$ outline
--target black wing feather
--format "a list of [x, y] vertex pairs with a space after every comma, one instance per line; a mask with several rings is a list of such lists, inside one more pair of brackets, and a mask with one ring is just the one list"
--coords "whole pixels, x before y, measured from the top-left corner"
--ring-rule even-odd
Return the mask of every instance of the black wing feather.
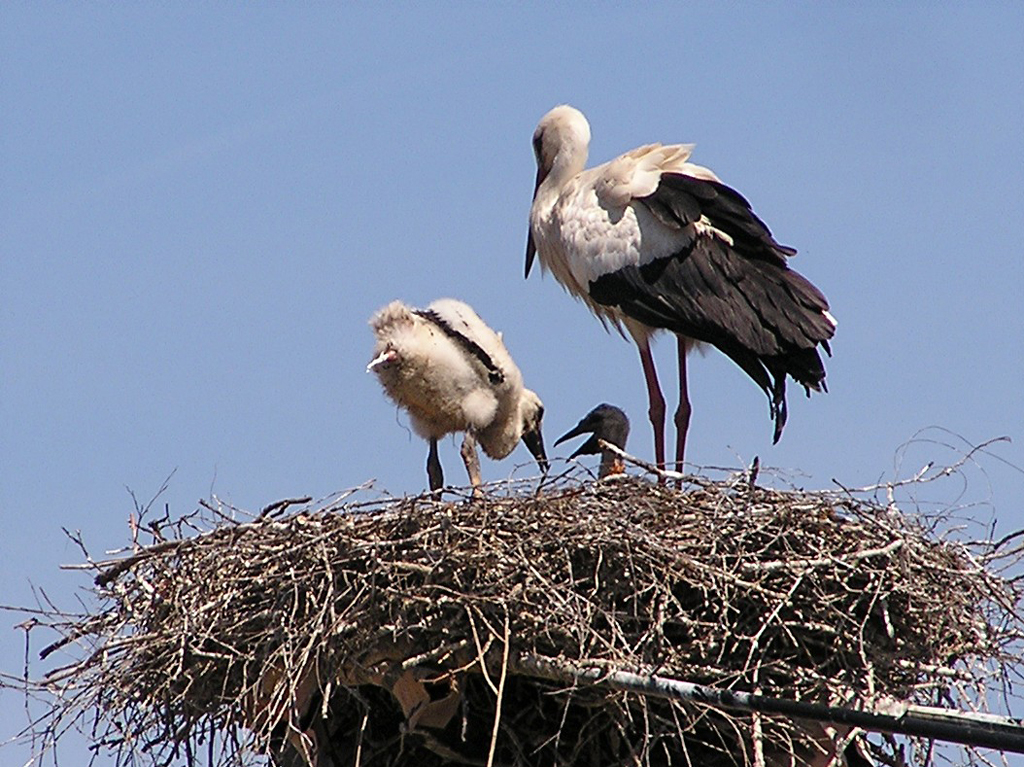
[[422, 318], [432, 323], [470, 354], [479, 360], [488, 372], [488, 378], [491, 384], [497, 385], [504, 381], [504, 374], [487, 352], [474, 341], [458, 331], [436, 312], [428, 309], [417, 309], [412, 312]]
[[[668, 210], [691, 216], [690, 204], [699, 204], [705, 217], [734, 240], [732, 245], [715, 235], [703, 235], [677, 254], [639, 266], [628, 266], [590, 282], [590, 296], [599, 304], [619, 307], [626, 315], [652, 327], [662, 328], [712, 344], [735, 361], [769, 397], [777, 441], [786, 421], [785, 380], [788, 374], [807, 389], [824, 389], [825, 370], [817, 348], [820, 344], [826, 351], [835, 326], [823, 314], [829, 307], [824, 295], [803, 276], [787, 267], [786, 256], [796, 251], [778, 244], [741, 196], [723, 185], [668, 173], [653, 196], [641, 200], [660, 221]], [[683, 214], [674, 219], [674, 226], [681, 227], [686, 219]]]
[[639, 198], [661, 221], [663, 216], [653, 210], [671, 211], [675, 218], [674, 227], [684, 226], [697, 221], [703, 216], [714, 226], [729, 235], [737, 248], [749, 256], [784, 262], [786, 257], [795, 255], [795, 249], [780, 244], [775, 240], [766, 224], [754, 213], [748, 201], [738, 192], [722, 183], [677, 173], [666, 173], [661, 176], [658, 188], [649, 197]]

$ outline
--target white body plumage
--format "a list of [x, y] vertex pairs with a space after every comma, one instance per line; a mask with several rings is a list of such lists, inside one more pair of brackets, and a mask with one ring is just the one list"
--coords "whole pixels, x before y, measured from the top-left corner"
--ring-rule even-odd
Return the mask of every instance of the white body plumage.
[[544, 469], [546, 465], [540, 431], [543, 407], [538, 395], [523, 386], [522, 376], [498, 333], [489, 328], [469, 305], [453, 299], [440, 299], [421, 311], [396, 300], [380, 310], [369, 320], [376, 338], [374, 358], [367, 367], [376, 374], [388, 397], [408, 412], [414, 431], [431, 443], [431, 460], [427, 463], [432, 487], [439, 482], [440, 466], [436, 460], [436, 441], [449, 433], [464, 432], [469, 440], [462, 451], [473, 485], [479, 484], [479, 472], [472, 467], [476, 457], [465, 456], [476, 440], [491, 459], [507, 457], [521, 438]]

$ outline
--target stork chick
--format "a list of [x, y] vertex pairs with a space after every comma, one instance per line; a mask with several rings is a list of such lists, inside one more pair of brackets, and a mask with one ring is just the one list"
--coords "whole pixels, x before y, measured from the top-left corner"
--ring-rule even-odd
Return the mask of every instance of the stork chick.
[[523, 386], [522, 376], [497, 332], [488, 327], [469, 305], [453, 299], [439, 299], [424, 309], [414, 309], [396, 300], [375, 313], [369, 322], [376, 337], [374, 357], [366, 369], [375, 373], [389, 398], [408, 412], [414, 431], [429, 442], [427, 472], [430, 489], [435, 492], [445, 483], [437, 449], [438, 440], [449, 433], [464, 432], [461, 455], [475, 494], [481, 483], [480, 468], [475, 446], [477, 442], [493, 460], [507, 457], [521, 438], [536, 460], [542, 472], [548, 470], [541, 432], [543, 406], [537, 394]]
[[601, 460], [598, 477], [602, 478], [612, 474], [620, 474], [625, 472], [624, 463], [618, 455], [600, 445], [600, 439], [624, 451], [629, 432], [630, 424], [627, 416], [619, 407], [604, 403], [594, 408], [572, 429], [556, 440], [555, 445], [585, 433], [593, 435], [573, 452], [570, 459], [583, 455], [600, 454]]

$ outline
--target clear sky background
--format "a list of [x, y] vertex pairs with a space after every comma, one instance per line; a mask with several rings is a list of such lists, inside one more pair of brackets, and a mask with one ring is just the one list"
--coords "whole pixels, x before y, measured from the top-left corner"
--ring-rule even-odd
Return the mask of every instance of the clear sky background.
[[[181, 514], [212, 495], [249, 510], [286, 496], [327, 494], [376, 478], [376, 492], [415, 493], [425, 488], [426, 447], [364, 369], [373, 345], [366, 319], [394, 297], [420, 305], [446, 295], [466, 300], [504, 336], [527, 381], [546, 401], [546, 438], [550, 443], [599, 401], [617, 403], [633, 417], [632, 453], [653, 457], [645, 391], [635, 347], [603, 329], [549, 277], [521, 276], [535, 167], [529, 140], [540, 116], [559, 102], [578, 106], [592, 122], [592, 163], [652, 141], [697, 143], [694, 157], [748, 197], [780, 241], [800, 250], [792, 264], [826, 292], [840, 323], [828, 367], [829, 394], [807, 399], [792, 385], [790, 423], [774, 448], [766, 398], [735, 365], [715, 351], [690, 364], [693, 417], [687, 456], [697, 466], [746, 466], [756, 454], [804, 487], [859, 486], [957, 459], [956, 449], [1007, 434], [969, 467], [964, 495], [958, 482], [936, 491], [939, 500], [966, 504], [963, 514], [1009, 531], [1024, 523], [1024, 326], [1020, 318], [1024, 278], [1024, 3], [709, 4], [482, 4], [395, 6], [3, 3], [0, 14], [0, 603], [32, 604], [32, 584], [69, 607], [89, 579], [57, 568], [81, 559], [60, 528], [79, 529], [95, 554], [128, 541], [129, 489], [145, 501], [175, 472], [161, 500]], [[0, 612], [0, 672], [21, 673], [23, 637]], [[483, 461], [485, 479], [533, 473], [529, 455], [520, 447], [506, 462]], [[25, 723], [21, 698], [0, 690], [0, 740]], [[674, 344], [663, 338], [656, 351], [671, 409], [675, 407]], [[446, 440], [441, 455], [449, 481], [465, 481], [456, 440]], [[63, 764], [84, 764], [83, 741], [68, 739]], [[2, 764], [23, 764], [26, 751], [0, 749]]]

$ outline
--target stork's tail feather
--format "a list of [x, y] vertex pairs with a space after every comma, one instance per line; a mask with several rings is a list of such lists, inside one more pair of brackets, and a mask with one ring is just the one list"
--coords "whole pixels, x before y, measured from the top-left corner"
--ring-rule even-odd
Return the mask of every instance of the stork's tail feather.
[[775, 423], [775, 427], [773, 437], [773, 444], [777, 444], [780, 438], [788, 417], [788, 409], [786, 399], [786, 374], [784, 373], [773, 373], [774, 380], [771, 395], [771, 402], [770, 411]]
[[796, 350], [774, 358], [767, 366], [774, 371], [779, 371], [790, 376], [807, 390], [827, 391], [825, 384], [826, 373], [823, 362], [817, 348], [813, 347]]
[[770, 389], [759, 381], [769, 396], [771, 415], [775, 422], [775, 430], [773, 438], [773, 444], [779, 441], [788, 416], [788, 409], [786, 399], [786, 377], [791, 377], [804, 388], [809, 397], [811, 390], [827, 392], [825, 369], [817, 348], [806, 348], [761, 361], [773, 377]]
[[769, 398], [770, 416], [775, 422], [773, 444], [779, 441], [788, 417], [788, 408], [786, 398], [786, 377], [791, 377], [801, 385], [809, 395], [811, 389], [818, 391], [827, 391], [824, 366], [816, 348], [801, 349], [772, 357], [761, 357], [732, 350], [724, 350], [762, 389]]

